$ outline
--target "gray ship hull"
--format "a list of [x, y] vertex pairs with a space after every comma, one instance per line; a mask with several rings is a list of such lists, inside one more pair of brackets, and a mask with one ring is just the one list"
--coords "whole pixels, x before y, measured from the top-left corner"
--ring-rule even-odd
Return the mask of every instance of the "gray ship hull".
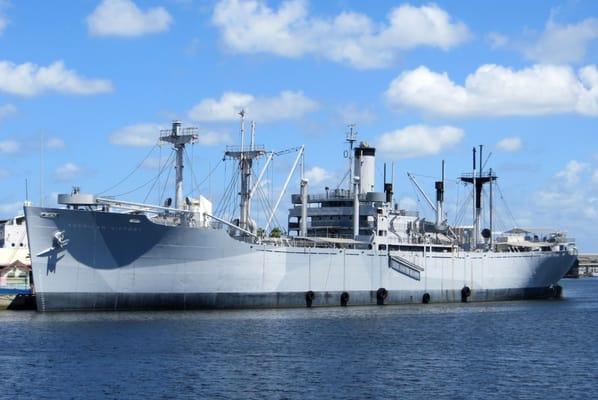
[[[422, 303], [427, 297], [432, 302], [491, 301], [550, 297], [556, 294], [554, 286], [573, 264], [575, 257], [567, 252], [493, 253], [455, 251], [447, 253], [429, 251], [389, 251], [322, 248], [309, 248], [246, 243], [232, 238], [223, 230], [203, 228], [173, 227], [153, 223], [143, 215], [124, 214], [93, 211], [25, 207], [37, 303], [39, 311], [76, 310], [178, 309], [209, 309], [326, 306]], [[464, 288], [469, 289], [470, 296], [463, 297]], [[59, 232], [63, 240], [56, 240]]]
[[[130, 310], [202, 310], [280, 308], [307, 308], [306, 293], [298, 292], [251, 293], [85, 293], [38, 293], [38, 309], [44, 311], [64, 311], [87, 310], [107, 311]], [[558, 295], [553, 287], [538, 288], [495, 290], [477, 290], [466, 300], [470, 302], [505, 301], [554, 298]], [[388, 291], [387, 298], [380, 302], [376, 291], [363, 292], [348, 291], [349, 301], [346, 306], [362, 306], [416, 304], [422, 304], [423, 291], [401, 291]], [[327, 307], [342, 306], [340, 299], [343, 292], [314, 292], [314, 297], [309, 307]], [[434, 303], [453, 303], [462, 301], [460, 291], [429, 292]]]

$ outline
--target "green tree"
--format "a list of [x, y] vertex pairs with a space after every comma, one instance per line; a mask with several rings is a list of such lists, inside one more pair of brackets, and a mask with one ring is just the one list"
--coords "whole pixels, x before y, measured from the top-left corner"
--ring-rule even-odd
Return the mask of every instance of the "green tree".
[[275, 238], [280, 238], [282, 234], [282, 232], [280, 228], [276, 227], [271, 230], [270, 237]]

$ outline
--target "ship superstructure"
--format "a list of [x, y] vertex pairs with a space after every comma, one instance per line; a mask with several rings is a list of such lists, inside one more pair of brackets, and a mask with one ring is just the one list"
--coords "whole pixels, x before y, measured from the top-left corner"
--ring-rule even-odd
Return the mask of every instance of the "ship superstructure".
[[8, 289], [15, 289], [24, 290], [29, 289], [29, 273], [31, 269], [26, 230], [26, 222], [23, 214], [10, 219], [0, 221], [0, 291]]
[[[197, 138], [197, 133], [175, 121], [171, 129], [160, 134], [161, 140], [171, 144], [176, 155], [175, 203], [167, 199], [163, 205], [151, 205], [81, 193], [78, 189], [57, 199], [65, 208], [25, 207], [38, 306], [38, 310], [105, 309], [302, 307], [497, 300], [559, 296], [558, 281], [570, 268], [576, 258], [574, 245], [562, 236], [551, 236], [551, 240], [529, 247], [500, 237], [481, 224], [481, 201], [474, 201], [473, 227], [450, 227], [444, 215], [444, 177], [436, 183], [436, 204], [426, 197], [436, 216], [435, 221], [428, 221], [416, 212], [403, 210], [393, 202], [393, 179], [376, 185], [376, 149], [364, 142], [357, 145], [356, 133], [352, 128], [347, 135], [349, 166], [345, 184], [321, 193], [310, 194], [309, 182], [303, 174], [303, 146], [275, 153], [255, 144], [255, 124], [251, 123], [250, 140], [246, 141], [245, 113], [241, 111], [241, 146], [227, 148], [225, 158], [236, 164], [238, 172], [228, 191], [237, 195], [236, 216], [214, 213], [212, 202], [202, 195], [195, 198], [183, 196], [184, 147]], [[297, 152], [291, 171], [262, 228], [252, 217], [252, 202], [259, 193], [266, 168], [276, 155]], [[301, 171], [298, 181], [299, 193], [291, 196], [292, 207], [288, 214], [288, 232], [274, 234], [273, 219], [296, 170]], [[496, 177], [493, 172], [475, 171], [475, 160], [473, 173], [462, 177], [475, 188], [494, 184]], [[258, 159], [264, 162], [257, 176], [253, 170]]]

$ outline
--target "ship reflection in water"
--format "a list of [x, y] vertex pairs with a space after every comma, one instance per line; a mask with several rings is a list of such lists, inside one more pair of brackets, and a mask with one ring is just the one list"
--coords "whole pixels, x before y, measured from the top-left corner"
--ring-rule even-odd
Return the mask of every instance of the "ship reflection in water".
[[565, 298], [561, 300], [401, 306], [249, 311], [80, 313], [40, 314], [33, 312], [0, 312], [0, 333], [10, 345], [1, 348], [0, 372], [6, 378], [0, 393], [16, 398], [254, 398], [533, 398], [596, 398], [595, 362], [598, 358], [598, 347], [586, 342], [598, 328], [598, 279], [563, 280]]

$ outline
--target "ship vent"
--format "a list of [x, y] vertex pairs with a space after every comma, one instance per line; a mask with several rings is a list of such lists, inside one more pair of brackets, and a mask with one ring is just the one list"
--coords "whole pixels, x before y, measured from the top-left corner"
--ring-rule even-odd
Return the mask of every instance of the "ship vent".
[[389, 256], [389, 267], [398, 272], [410, 278], [415, 280], [420, 281], [420, 275], [423, 270], [424, 269], [408, 261], [403, 258], [395, 256]]

